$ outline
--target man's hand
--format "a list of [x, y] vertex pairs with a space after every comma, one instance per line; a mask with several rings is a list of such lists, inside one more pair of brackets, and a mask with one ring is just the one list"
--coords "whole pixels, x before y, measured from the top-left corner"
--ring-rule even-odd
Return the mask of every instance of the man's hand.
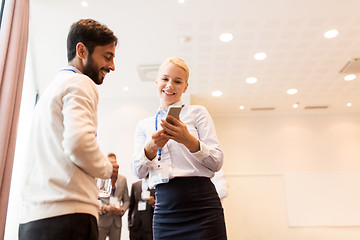
[[100, 215], [102, 211], [102, 205], [98, 210], [98, 215]]
[[121, 208], [117, 208], [116, 206], [112, 205], [108, 205], [106, 206], [105, 207], [105, 211], [110, 212], [116, 215], [121, 215], [121, 216], [123, 215], [125, 211]]
[[147, 200], [146, 200], [148, 204], [152, 205], [156, 204], [154, 203], [156, 202], [154, 197], [153, 196], [149, 196], [151, 197]]

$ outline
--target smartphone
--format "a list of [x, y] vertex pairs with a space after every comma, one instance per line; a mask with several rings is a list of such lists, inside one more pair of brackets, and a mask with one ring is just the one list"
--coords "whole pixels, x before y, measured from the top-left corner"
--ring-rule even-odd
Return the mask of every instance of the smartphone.
[[[167, 116], [170, 115], [176, 118], [177, 119], [179, 119], [179, 117], [182, 107], [180, 106], [170, 106], [168, 111]], [[170, 123], [170, 124], [174, 124], [171, 120], [166, 117], [166, 121]]]

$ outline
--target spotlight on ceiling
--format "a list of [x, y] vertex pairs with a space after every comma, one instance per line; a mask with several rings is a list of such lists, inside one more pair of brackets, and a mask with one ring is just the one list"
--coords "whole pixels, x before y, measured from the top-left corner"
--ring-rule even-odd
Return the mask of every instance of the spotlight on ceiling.
[[222, 33], [219, 37], [220, 41], [225, 42], [225, 43], [229, 42], [233, 40], [233, 35], [230, 33]]
[[253, 84], [257, 82], [258, 80], [258, 79], [254, 77], [250, 77], [246, 79], [246, 83], [251, 84]]
[[344, 78], [344, 80], [349, 81], [353, 80], [357, 77], [356, 76], [355, 74], [348, 74], [350, 75], [346, 75]]
[[287, 94], [292, 95], [296, 94], [298, 91], [297, 89], [288, 89], [287, 92]]
[[86, 1], [82, 1], [81, 4], [82, 7], [88, 7], [88, 2]]
[[256, 53], [254, 56], [254, 59], [260, 61], [261, 61], [267, 58], [267, 54], [264, 52], [258, 52], [260, 53]]
[[224, 94], [220, 91], [213, 91], [212, 94], [212, 96], [217, 97], [219, 97], [223, 95]]
[[327, 38], [335, 38], [337, 35], [338, 37], [339, 31], [335, 29], [331, 29], [333, 30], [329, 30], [324, 33], [324, 37]]

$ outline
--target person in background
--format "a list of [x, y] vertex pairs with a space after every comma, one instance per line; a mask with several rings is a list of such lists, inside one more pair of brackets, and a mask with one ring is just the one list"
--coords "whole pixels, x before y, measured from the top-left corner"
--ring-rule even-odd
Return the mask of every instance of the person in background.
[[155, 189], [149, 189], [148, 176], [146, 177], [132, 184], [131, 190], [130, 201], [130, 205], [128, 215], [128, 223], [130, 240], [153, 240], [153, 233], [152, 229], [153, 225], [153, 218], [155, 199]]
[[[122, 219], [121, 218], [129, 207], [130, 201], [127, 184], [126, 177], [121, 175], [114, 171], [111, 177], [111, 183], [112, 187], [110, 196], [105, 198], [100, 198], [102, 203], [99, 212], [98, 227], [99, 225], [99, 240], [105, 240], [108, 235], [110, 240], [119, 240], [121, 235]], [[115, 153], [109, 153], [108, 157], [111, 162], [117, 162]]]
[[54, 80], [50, 82], [34, 109], [29, 142], [24, 167], [25, 168], [22, 185], [22, 201], [19, 234], [19, 240], [42, 240], [47, 239], [56, 240], [60, 239], [93, 240], [98, 239], [98, 228], [97, 224], [98, 208], [97, 189], [95, 178], [108, 178], [112, 175], [113, 169], [112, 165], [101, 151], [96, 138], [97, 128], [97, 116], [98, 94], [96, 85], [101, 85], [107, 73], [115, 70], [114, 61], [117, 38], [108, 27], [92, 19], [82, 19], [71, 26], [67, 39], [67, 46], [68, 66], [59, 71]]
[[[152, 117], [141, 120], [136, 127], [135, 136], [135, 148], [132, 160], [132, 170], [138, 178], [143, 178], [149, 174], [150, 186], [155, 186], [156, 196], [156, 201], [154, 213], [154, 240], [180, 239], [221, 240], [227, 239], [223, 210], [222, 206], [214, 185], [210, 179], [216, 171], [221, 169], [223, 162], [223, 154], [218, 141], [214, 124], [210, 115], [205, 107], [196, 105], [185, 105], [181, 100], [182, 94], [186, 92], [188, 85], [189, 70], [185, 62], [176, 56], [166, 60], [160, 67], [156, 79], [156, 90], [160, 99], [160, 106], [157, 112]], [[171, 106], [178, 106], [182, 107], [179, 120], [171, 116], [166, 117], [168, 111]], [[166, 122], [166, 118], [174, 124]]]

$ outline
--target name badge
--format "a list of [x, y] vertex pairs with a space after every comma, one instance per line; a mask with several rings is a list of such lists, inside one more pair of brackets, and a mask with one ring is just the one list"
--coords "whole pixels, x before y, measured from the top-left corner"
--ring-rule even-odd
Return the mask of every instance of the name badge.
[[144, 201], [139, 201], [138, 204], [138, 211], [142, 211], [146, 210], [146, 202]]
[[167, 183], [169, 180], [169, 162], [154, 160], [149, 176], [149, 184], [151, 188], [152, 188], [158, 184], [165, 183]]

